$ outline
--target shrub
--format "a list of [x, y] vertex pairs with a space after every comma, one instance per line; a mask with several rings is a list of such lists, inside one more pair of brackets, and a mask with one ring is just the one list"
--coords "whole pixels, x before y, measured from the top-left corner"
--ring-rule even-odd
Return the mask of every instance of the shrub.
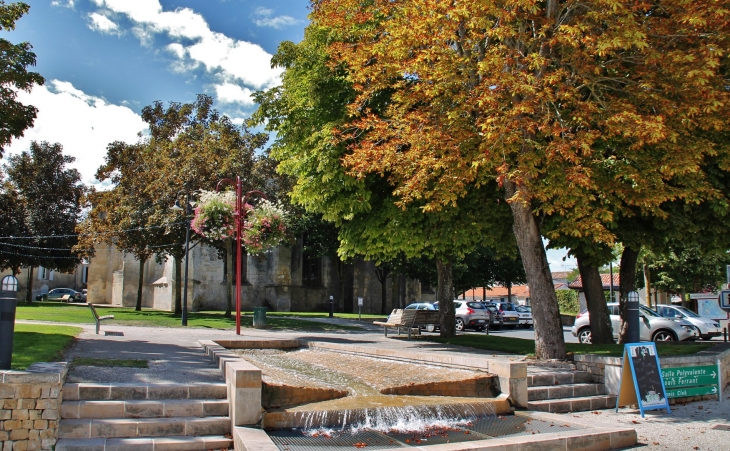
[[570, 315], [575, 315], [579, 312], [579, 308], [578, 293], [573, 290], [557, 290], [556, 294], [561, 314]]

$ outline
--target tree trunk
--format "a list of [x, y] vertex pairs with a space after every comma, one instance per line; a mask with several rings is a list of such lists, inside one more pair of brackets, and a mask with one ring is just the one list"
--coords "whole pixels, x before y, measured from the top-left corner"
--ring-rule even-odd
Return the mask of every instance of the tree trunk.
[[145, 263], [147, 259], [140, 257], [139, 260], [139, 272], [137, 296], [136, 302], [135, 311], [142, 311], [142, 296], [144, 277], [144, 269]]
[[455, 309], [453, 299], [453, 262], [449, 259], [435, 258], [437, 269], [438, 278], [437, 299], [439, 306], [440, 337], [455, 337]]
[[32, 303], [33, 300], [32, 295], [33, 281], [34, 267], [30, 266], [28, 269], [27, 287], [26, 292], [26, 303]]
[[387, 308], [387, 279], [391, 271], [386, 265], [382, 267], [376, 267], [375, 272], [377, 278], [381, 285], [381, 314], [386, 314]]
[[506, 300], [510, 303], [512, 302], [511, 297], [512, 299], [512, 283], [507, 283], [508, 296], [508, 300]]
[[228, 238], [226, 241], [225, 256], [225, 274], [224, 276], [226, 284], [226, 309], [224, 317], [229, 318], [232, 316], [233, 290], [233, 276], [234, 272], [233, 267], [233, 248], [232, 239]]
[[398, 279], [399, 297], [399, 307], [402, 309], [406, 307], [406, 276], [401, 274]]
[[619, 288], [620, 294], [619, 307], [621, 320], [620, 324], [619, 344], [626, 343], [628, 331], [628, 323], [626, 322], [627, 314], [627, 305], [628, 293], [636, 290], [636, 272], [637, 262], [640, 250], [634, 250], [626, 246], [623, 251], [621, 258], [619, 278]]
[[182, 314], [182, 275], [181, 263], [182, 265], [182, 258], [176, 256], [174, 257], [175, 275], [175, 301], [174, 312], [177, 316]]
[[605, 299], [601, 278], [598, 267], [585, 263], [585, 259], [580, 255], [576, 255], [584, 292], [589, 313], [592, 344], [613, 344], [613, 334], [610, 316]]
[[689, 308], [689, 302], [686, 297], [686, 289], [682, 288], [680, 293], [681, 299], [681, 305], [686, 308]]
[[538, 224], [532, 213], [530, 205], [520, 200], [509, 200], [515, 195], [517, 188], [515, 183], [508, 180], [504, 182], [505, 192], [505, 198], [509, 201], [513, 216], [513, 229], [522, 259], [529, 287], [533, 309], [533, 315], [535, 338], [535, 351], [537, 359], [565, 359], [565, 346], [562, 323], [551, 274]]
[[644, 263], [643, 266], [643, 273], [644, 277], [646, 294], [647, 304], [648, 308], [652, 308], [651, 293], [651, 283], [650, 270], [648, 264]]

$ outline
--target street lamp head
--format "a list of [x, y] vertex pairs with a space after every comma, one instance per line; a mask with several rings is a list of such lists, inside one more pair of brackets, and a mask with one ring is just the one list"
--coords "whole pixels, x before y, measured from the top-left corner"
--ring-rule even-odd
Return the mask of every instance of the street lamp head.
[[628, 301], [631, 302], [638, 302], [639, 300], [639, 295], [636, 291], [632, 291], [628, 293]]
[[179, 211], [183, 211], [185, 210], [180, 204], [179, 200], [175, 200], [174, 206], [170, 207], [172, 210]]

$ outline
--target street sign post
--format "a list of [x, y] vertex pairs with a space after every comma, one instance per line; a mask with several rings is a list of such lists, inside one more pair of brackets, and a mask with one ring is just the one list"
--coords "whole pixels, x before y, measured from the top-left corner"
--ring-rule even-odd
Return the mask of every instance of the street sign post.
[[720, 294], [719, 299], [720, 307], [725, 310], [729, 310], [730, 308], [730, 290], [724, 290], [726, 291], [721, 291]]
[[715, 365], [707, 365], [680, 367], [662, 368], [662, 376], [667, 392], [667, 398], [675, 398], [706, 395], [718, 395], [720, 401], [722, 400], [721, 391], [721, 375], [719, 362]]

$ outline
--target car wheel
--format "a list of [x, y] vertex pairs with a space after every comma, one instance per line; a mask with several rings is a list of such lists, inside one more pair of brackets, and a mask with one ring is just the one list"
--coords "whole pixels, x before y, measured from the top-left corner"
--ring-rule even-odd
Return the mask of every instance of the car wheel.
[[663, 342], [676, 341], [677, 339], [672, 332], [662, 330], [655, 333], [652, 339], [655, 342]]
[[437, 327], [433, 324], [429, 324], [425, 326], [425, 330], [428, 332], [434, 332], [436, 328]]
[[702, 340], [708, 341], [712, 340], [712, 337], [708, 335], [704, 336], [701, 336]]
[[462, 319], [460, 318], [456, 318], [455, 327], [456, 331], [460, 331], [464, 330], [464, 323]]
[[590, 329], [588, 328], [583, 328], [578, 334], [578, 338], [580, 343], [583, 344], [591, 344], [592, 342], [592, 333]]

